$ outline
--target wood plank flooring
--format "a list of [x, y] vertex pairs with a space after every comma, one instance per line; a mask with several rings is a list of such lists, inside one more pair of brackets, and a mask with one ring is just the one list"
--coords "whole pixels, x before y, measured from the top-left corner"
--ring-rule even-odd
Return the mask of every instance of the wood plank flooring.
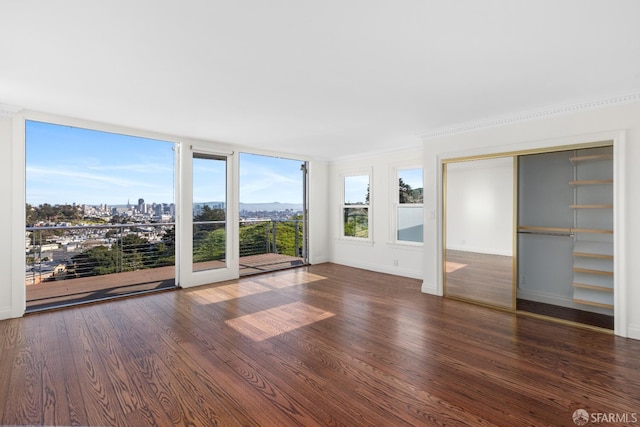
[[640, 413], [640, 342], [420, 293], [421, 282], [327, 263], [195, 288], [144, 295], [0, 321], [0, 424], [4, 425], [197, 426], [425, 426], [437, 425], [506, 426], [571, 426], [574, 410], [625, 414]]
[[514, 310], [513, 288], [513, 257], [480, 253], [453, 250], [447, 249], [446, 256], [445, 291], [447, 296], [473, 301], [484, 304]]

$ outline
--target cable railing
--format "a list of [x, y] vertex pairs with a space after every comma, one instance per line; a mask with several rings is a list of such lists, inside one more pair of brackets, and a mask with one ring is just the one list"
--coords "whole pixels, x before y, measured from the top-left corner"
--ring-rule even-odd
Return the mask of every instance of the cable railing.
[[269, 219], [265, 220], [244, 220], [240, 221], [240, 257], [261, 254], [272, 253], [303, 258], [305, 257], [304, 248], [304, 241], [302, 220], [280, 220]]
[[[145, 223], [26, 227], [26, 285], [142, 270], [175, 265], [175, 222]], [[284, 220], [266, 219], [262, 220], [241, 220], [239, 230], [240, 257], [272, 253], [305, 258], [302, 220]], [[226, 258], [226, 221], [198, 221], [193, 224], [193, 250], [194, 262], [221, 260]]]
[[26, 227], [26, 284], [37, 284], [45, 282], [119, 273], [175, 265], [175, 223], [156, 223], [136, 224], [119, 224], [33, 227]]

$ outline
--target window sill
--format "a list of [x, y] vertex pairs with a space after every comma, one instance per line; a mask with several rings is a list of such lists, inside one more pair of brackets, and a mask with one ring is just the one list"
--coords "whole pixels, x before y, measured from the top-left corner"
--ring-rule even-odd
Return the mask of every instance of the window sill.
[[424, 247], [424, 243], [412, 242], [387, 242], [387, 246], [391, 247], [392, 248], [406, 250], [420, 252], [418, 251], [423, 251]]
[[372, 247], [374, 244], [373, 240], [369, 239], [356, 238], [340, 237], [336, 239], [337, 242], [350, 244], [360, 246], [368, 246]]

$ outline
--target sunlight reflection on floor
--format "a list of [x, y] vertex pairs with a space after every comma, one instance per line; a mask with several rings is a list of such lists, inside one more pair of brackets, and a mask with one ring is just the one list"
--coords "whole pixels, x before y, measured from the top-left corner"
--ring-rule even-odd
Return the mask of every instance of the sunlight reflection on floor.
[[465, 264], [447, 261], [446, 264], [446, 273], [450, 273], [465, 267], [469, 264]]
[[249, 277], [240, 279], [236, 281], [226, 284], [204, 286], [188, 290], [190, 294], [198, 297], [203, 304], [215, 303], [248, 296], [277, 289], [301, 285], [326, 279], [326, 277], [302, 271], [292, 271], [288, 273], [279, 273], [273, 276], [269, 275]]
[[255, 341], [261, 341], [311, 324], [331, 317], [335, 316], [335, 313], [325, 311], [302, 302], [295, 302], [293, 303], [246, 315], [225, 321], [226, 324], [242, 334]]

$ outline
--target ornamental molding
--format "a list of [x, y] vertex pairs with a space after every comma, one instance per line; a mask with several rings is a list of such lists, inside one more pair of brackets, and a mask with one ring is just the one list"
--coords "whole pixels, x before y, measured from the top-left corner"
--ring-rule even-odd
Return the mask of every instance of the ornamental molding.
[[20, 112], [22, 109], [21, 107], [5, 104], [0, 103], [0, 117], [8, 117], [12, 116], [16, 113]]
[[512, 115], [477, 121], [473, 121], [449, 127], [440, 128], [424, 134], [421, 137], [424, 141], [438, 137], [504, 126], [510, 124], [529, 121], [544, 118], [548, 118], [576, 112], [592, 110], [612, 106], [640, 102], [640, 92], [626, 95], [595, 100], [590, 101], [577, 104], [567, 105], [524, 112]]

